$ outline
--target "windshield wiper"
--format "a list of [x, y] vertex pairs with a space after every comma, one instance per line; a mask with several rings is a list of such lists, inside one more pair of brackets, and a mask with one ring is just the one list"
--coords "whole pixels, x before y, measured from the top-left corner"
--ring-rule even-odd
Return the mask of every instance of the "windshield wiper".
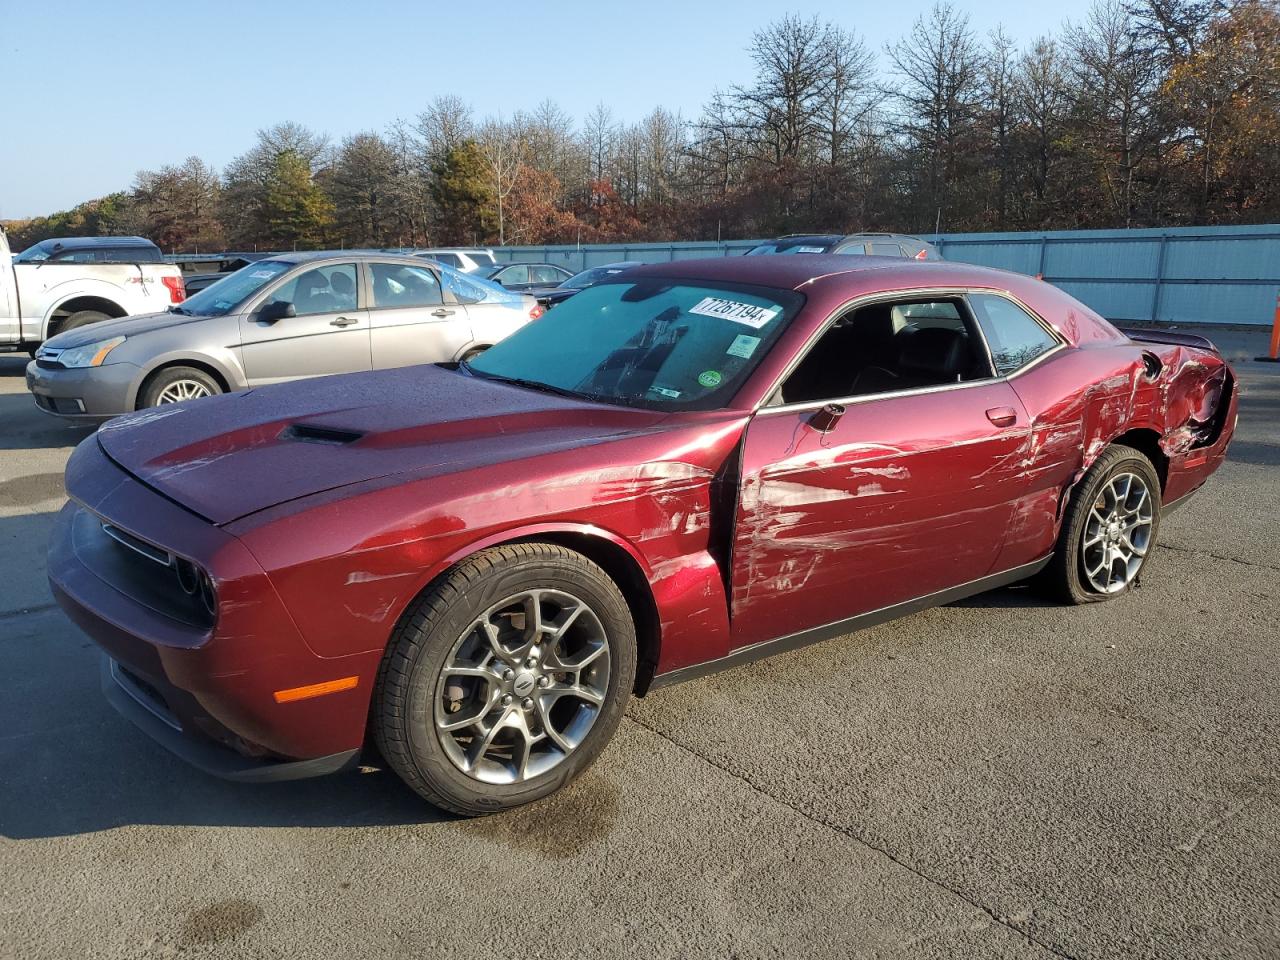
[[484, 379], [499, 381], [525, 388], [575, 399], [604, 403], [611, 403], [615, 398], [573, 390], [544, 383], [540, 381], [495, 374], [478, 370], [464, 360], [459, 362], [459, 366], [472, 375]]

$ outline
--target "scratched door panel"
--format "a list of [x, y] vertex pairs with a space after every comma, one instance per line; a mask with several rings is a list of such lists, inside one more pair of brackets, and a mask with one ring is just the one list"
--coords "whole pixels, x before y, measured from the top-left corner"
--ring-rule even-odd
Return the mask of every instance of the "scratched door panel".
[[[1023, 465], [1029, 434], [1023, 405], [1007, 383], [994, 381], [952, 390], [850, 403], [843, 417], [825, 434], [810, 425], [813, 410], [758, 415], [748, 427], [743, 449], [743, 478], [732, 560], [733, 645], [743, 646], [822, 625], [977, 579], [992, 571], [1006, 533], [1012, 506], [1025, 484]], [[1017, 415], [1015, 423], [999, 428], [987, 418], [988, 409], [1011, 407]]]

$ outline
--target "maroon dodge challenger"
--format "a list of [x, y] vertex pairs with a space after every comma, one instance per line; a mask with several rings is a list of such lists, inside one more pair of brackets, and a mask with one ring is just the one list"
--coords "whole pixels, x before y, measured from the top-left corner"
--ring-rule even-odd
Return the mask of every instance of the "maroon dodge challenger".
[[606, 744], [633, 694], [1029, 578], [1069, 604], [1106, 600], [1132, 589], [1152, 555], [1163, 514], [1190, 496], [1222, 462], [1236, 422], [1237, 392], [1231, 369], [1208, 340], [1175, 334], [1125, 334], [1061, 291], [1032, 278], [966, 265], [871, 258], [770, 256], [643, 266], [584, 291], [474, 360], [294, 382], [139, 412], [110, 422], [75, 450], [47, 566], [56, 600], [105, 651], [102, 682], [112, 703], [162, 743], [208, 772], [250, 781], [310, 776], [352, 767], [369, 747], [430, 802], [463, 814], [485, 814], [547, 795], [583, 770]]

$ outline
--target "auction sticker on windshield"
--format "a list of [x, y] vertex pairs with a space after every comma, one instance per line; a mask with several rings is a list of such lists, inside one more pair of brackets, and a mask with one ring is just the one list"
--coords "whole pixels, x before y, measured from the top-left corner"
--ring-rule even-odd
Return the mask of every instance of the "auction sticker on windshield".
[[726, 351], [727, 354], [745, 359], [750, 358], [753, 354], [760, 342], [760, 338], [742, 334], [736, 337]]
[[706, 297], [689, 309], [688, 313], [722, 318], [745, 324], [757, 329], [761, 328], [781, 312], [779, 307], [764, 307], [748, 303], [716, 297]]

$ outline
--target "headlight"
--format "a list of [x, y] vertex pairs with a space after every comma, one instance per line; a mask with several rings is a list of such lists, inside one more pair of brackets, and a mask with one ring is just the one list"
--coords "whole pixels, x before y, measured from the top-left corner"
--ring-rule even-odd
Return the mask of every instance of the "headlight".
[[96, 367], [102, 365], [109, 353], [127, 340], [123, 335], [111, 339], [88, 344], [63, 351], [57, 359], [64, 367], [75, 368]]

